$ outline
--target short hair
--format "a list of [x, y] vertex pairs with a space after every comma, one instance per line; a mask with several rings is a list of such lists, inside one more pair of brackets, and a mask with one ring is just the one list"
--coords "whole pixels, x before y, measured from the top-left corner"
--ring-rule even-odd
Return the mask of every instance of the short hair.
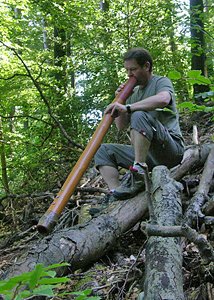
[[124, 55], [123, 59], [124, 61], [132, 59], [135, 59], [142, 68], [147, 61], [150, 63], [150, 67], [149, 71], [152, 71], [153, 64], [153, 60], [150, 53], [145, 49], [140, 47], [138, 48], [133, 48], [127, 51]]

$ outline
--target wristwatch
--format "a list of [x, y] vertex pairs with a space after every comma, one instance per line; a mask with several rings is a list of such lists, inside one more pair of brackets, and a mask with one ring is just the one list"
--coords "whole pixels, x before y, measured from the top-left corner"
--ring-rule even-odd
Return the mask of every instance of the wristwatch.
[[126, 105], [127, 113], [130, 114], [131, 114], [132, 110], [131, 112], [131, 105], [129, 104]]

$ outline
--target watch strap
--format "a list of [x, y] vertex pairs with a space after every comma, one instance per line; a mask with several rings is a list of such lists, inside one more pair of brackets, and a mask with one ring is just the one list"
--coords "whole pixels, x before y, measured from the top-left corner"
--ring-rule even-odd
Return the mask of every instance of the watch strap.
[[132, 110], [131, 112], [131, 105], [129, 104], [126, 105], [127, 113], [130, 114], [131, 114]]

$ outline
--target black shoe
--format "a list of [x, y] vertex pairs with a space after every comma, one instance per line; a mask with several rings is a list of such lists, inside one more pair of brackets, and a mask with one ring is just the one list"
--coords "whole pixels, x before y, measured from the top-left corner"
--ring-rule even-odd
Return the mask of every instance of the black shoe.
[[135, 196], [141, 191], [143, 190], [145, 185], [144, 182], [144, 176], [143, 174], [139, 174], [137, 170], [132, 167], [130, 167], [130, 169], [123, 177], [121, 181], [121, 185], [117, 188], [114, 190], [113, 195], [116, 199], [121, 200], [123, 200], [131, 198]]
[[110, 193], [106, 194], [103, 198], [101, 202], [97, 207], [93, 207], [89, 209], [89, 213], [92, 217], [98, 214], [106, 208], [107, 208], [109, 204], [117, 200], [113, 195], [113, 193]]

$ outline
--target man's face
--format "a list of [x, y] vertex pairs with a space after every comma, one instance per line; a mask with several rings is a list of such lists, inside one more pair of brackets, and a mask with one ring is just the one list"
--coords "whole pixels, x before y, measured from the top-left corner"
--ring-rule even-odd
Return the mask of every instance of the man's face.
[[140, 85], [145, 85], [148, 81], [150, 79], [151, 73], [149, 70], [150, 65], [149, 62], [146, 62], [143, 67], [140, 66], [135, 59], [129, 59], [124, 62], [124, 66], [127, 72], [128, 76], [129, 77], [133, 76], [137, 79], [137, 83]]

